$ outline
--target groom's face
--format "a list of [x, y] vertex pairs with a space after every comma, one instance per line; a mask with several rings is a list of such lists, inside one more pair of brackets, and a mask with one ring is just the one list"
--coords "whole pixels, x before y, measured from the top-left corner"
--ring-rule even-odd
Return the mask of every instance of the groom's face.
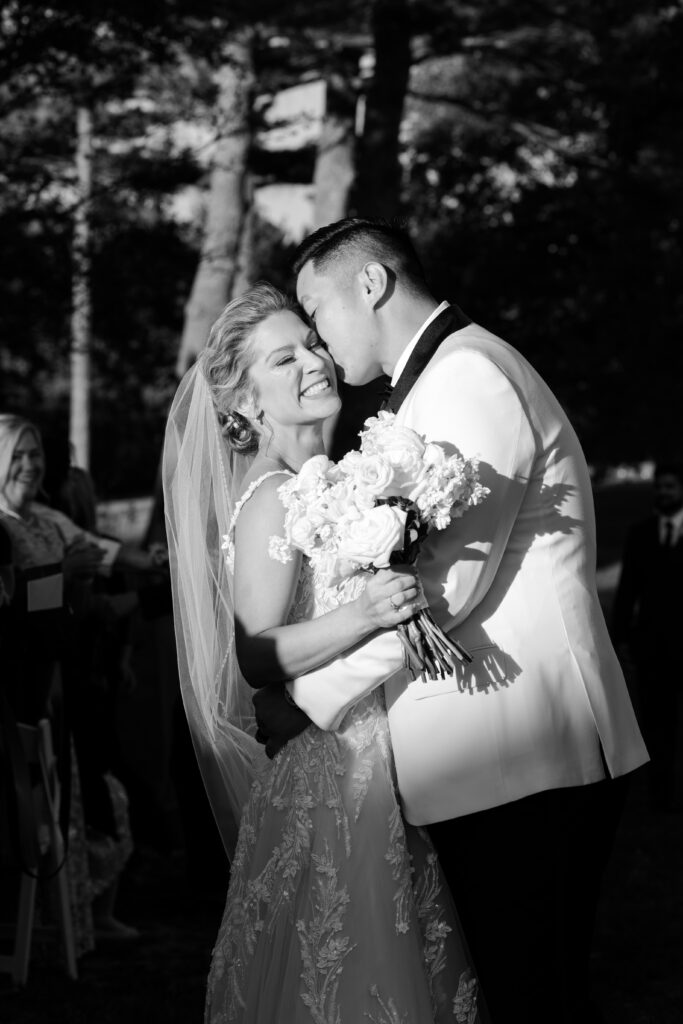
[[383, 372], [377, 353], [376, 327], [371, 307], [364, 301], [359, 279], [350, 271], [345, 272], [343, 267], [325, 272], [316, 273], [310, 261], [302, 267], [297, 279], [297, 296], [301, 305], [334, 359], [340, 378], [350, 385], [360, 385], [375, 379]]

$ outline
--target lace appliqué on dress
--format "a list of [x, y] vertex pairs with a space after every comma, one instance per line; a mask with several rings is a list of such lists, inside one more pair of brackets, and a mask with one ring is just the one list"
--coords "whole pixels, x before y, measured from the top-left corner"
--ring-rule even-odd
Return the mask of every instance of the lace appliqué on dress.
[[382, 998], [377, 986], [372, 986], [370, 990], [370, 994], [377, 1004], [379, 1008], [377, 1012], [367, 1012], [365, 1016], [372, 1024], [410, 1024], [410, 1022], [405, 1014], [401, 1014], [398, 1009], [395, 1002], [392, 998]]
[[301, 975], [303, 986], [301, 999], [311, 1012], [311, 1017], [315, 1024], [336, 1024], [340, 1019], [338, 993], [344, 962], [353, 948], [349, 937], [340, 934], [343, 927], [343, 918], [350, 899], [347, 888], [338, 885], [338, 872], [332, 852], [326, 847], [324, 854], [311, 857], [316, 872], [311, 895], [312, 913], [309, 921], [299, 919], [296, 924], [300, 946], [303, 969]]
[[[221, 550], [224, 551], [224, 557], [226, 566], [231, 575], [234, 571], [235, 550], [234, 543], [234, 531], [236, 522], [241, 509], [255, 492], [259, 485], [268, 478], [277, 475], [285, 475], [292, 478], [293, 474], [285, 469], [266, 472], [250, 484], [235, 506], [227, 532], [222, 538]], [[281, 561], [289, 561], [290, 559], [271, 554], [270, 545], [269, 546], [269, 555]], [[287, 549], [289, 547], [282, 538], [271, 537], [270, 542], [280, 539]]]
[[405, 840], [405, 832], [399, 805], [397, 805], [390, 818], [389, 827], [389, 848], [384, 857], [390, 866], [392, 877], [396, 883], [396, 891], [394, 896], [395, 910], [395, 925], [397, 933], [404, 933], [408, 931], [410, 923], [413, 895], [410, 858]]
[[471, 969], [462, 972], [457, 994], [453, 1001], [453, 1011], [457, 1024], [475, 1024], [478, 1013], [478, 981]]
[[442, 893], [442, 887], [436, 854], [432, 851], [427, 855], [422, 872], [415, 887], [415, 896], [417, 912], [425, 942], [424, 957], [431, 983], [445, 966], [445, 941], [452, 929], [446, 922], [443, 908], [438, 901]]

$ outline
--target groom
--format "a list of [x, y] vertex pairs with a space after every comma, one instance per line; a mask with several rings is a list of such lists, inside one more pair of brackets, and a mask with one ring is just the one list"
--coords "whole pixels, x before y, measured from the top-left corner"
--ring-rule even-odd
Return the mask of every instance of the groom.
[[387, 406], [404, 425], [480, 460], [480, 481], [491, 489], [487, 499], [445, 530], [428, 536], [418, 566], [434, 618], [470, 650], [474, 662], [446, 680], [410, 682], [402, 666], [402, 648], [395, 632], [382, 633], [335, 662], [287, 684], [288, 696], [305, 714], [285, 702], [276, 689], [256, 694], [260, 730], [282, 743], [312, 720], [323, 729], [335, 729], [354, 702], [384, 683], [400, 793], [408, 822], [428, 826], [453, 894], [495, 1024], [588, 1022], [587, 965], [601, 872], [611, 848], [623, 796], [623, 776], [648, 760], [619, 666], [609, 641], [595, 587], [595, 530], [589, 475], [579, 442], [562, 409], [542, 379], [517, 351], [467, 318], [457, 306], [437, 302], [428, 289], [412, 245], [404, 232], [371, 220], [349, 219], [321, 228], [303, 242], [295, 260], [298, 299], [330, 351], [346, 384], [359, 386], [385, 373], [394, 385]]

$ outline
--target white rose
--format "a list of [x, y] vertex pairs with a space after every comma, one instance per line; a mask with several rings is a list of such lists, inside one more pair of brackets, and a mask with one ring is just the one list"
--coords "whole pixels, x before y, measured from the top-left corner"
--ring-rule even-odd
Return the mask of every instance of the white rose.
[[316, 526], [307, 516], [301, 516], [294, 519], [289, 526], [289, 536], [292, 544], [300, 550], [306, 552], [308, 551], [314, 540], [316, 531]]
[[362, 518], [340, 524], [338, 555], [340, 559], [347, 559], [361, 566], [373, 565], [377, 568], [388, 567], [391, 554], [394, 550], [402, 548], [407, 514], [400, 508], [383, 504], [365, 512]]
[[328, 522], [337, 523], [355, 507], [355, 493], [351, 484], [347, 479], [337, 483], [326, 489], [324, 496], [325, 515]]
[[445, 465], [447, 458], [445, 451], [440, 445], [433, 443], [428, 443], [425, 447], [423, 458], [425, 465], [435, 467], [440, 469]]
[[422, 455], [413, 449], [396, 448], [385, 453], [385, 457], [391, 462], [393, 471], [392, 495], [409, 498], [417, 488], [417, 494], [421, 491], [427, 472], [422, 459]]
[[352, 463], [352, 480], [360, 489], [374, 497], [386, 497], [394, 493], [392, 487], [394, 472], [390, 461], [380, 454], [358, 453], [359, 458]]
[[411, 428], [396, 424], [394, 417], [390, 419], [384, 419], [366, 422], [373, 424], [366, 433], [361, 435], [362, 449], [380, 453], [390, 458], [393, 464], [397, 451], [410, 452], [421, 458], [425, 450], [425, 442], [419, 434]]
[[315, 490], [325, 479], [331, 463], [327, 455], [321, 454], [312, 457], [305, 462], [299, 471], [296, 478], [297, 484], [297, 490], [303, 494]]
[[337, 469], [347, 476], [353, 477], [355, 473], [355, 468], [359, 460], [363, 458], [363, 455], [358, 450], [351, 450], [346, 453], [337, 465]]
[[425, 469], [424, 464], [425, 442], [419, 434], [410, 428], [397, 425], [392, 417], [391, 421], [382, 420], [376, 421], [363, 441], [363, 456], [368, 459], [371, 455], [380, 456], [389, 463], [393, 471], [390, 493], [398, 496], [409, 497], [417, 483], [422, 481]]

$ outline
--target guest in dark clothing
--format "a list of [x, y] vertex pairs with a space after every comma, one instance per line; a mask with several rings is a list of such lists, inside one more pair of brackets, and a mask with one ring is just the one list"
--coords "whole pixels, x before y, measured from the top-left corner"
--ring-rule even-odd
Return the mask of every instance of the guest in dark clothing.
[[614, 604], [613, 634], [616, 644], [628, 649], [636, 671], [642, 731], [651, 756], [650, 775], [650, 794], [653, 806], [670, 810], [675, 800], [675, 763], [679, 700], [683, 687], [683, 666], [679, 637], [683, 615], [683, 464], [659, 464], [654, 479], [654, 512], [650, 517], [633, 526], [625, 544], [622, 569]]
[[[2, 615], [2, 610], [8, 607], [12, 599], [14, 591], [14, 569], [12, 563], [11, 543], [9, 536], [3, 527], [0, 524], [0, 615]], [[1, 630], [0, 632], [0, 646], [1, 644]]]
[[94, 485], [89, 473], [73, 463], [73, 448], [66, 434], [54, 430], [44, 442], [44, 447], [46, 466], [43, 482], [43, 488], [50, 506], [62, 512], [84, 530], [93, 533], [97, 533], [97, 503]]
[[9, 540], [15, 585], [2, 654], [2, 687], [16, 720], [33, 725], [43, 717], [50, 721], [62, 791], [61, 825], [69, 839], [67, 868], [72, 892], [72, 910], [78, 955], [93, 947], [93, 911], [99, 936], [110, 938], [137, 938], [138, 932], [116, 920], [112, 914], [118, 879], [133, 848], [127, 821], [127, 800], [124, 788], [108, 770], [103, 729], [92, 713], [96, 681], [84, 672], [95, 635], [95, 613], [100, 606], [93, 585], [107, 558], [111, 564], [127, 557], [122, 545], [106, 543], [104, 552], [97, 537], [84, 530], [63, 513], [36, 501], [44, 479], [45, 459], [41, 435], [35, 425], [19, 416], [0, 414], [0, 524]]

